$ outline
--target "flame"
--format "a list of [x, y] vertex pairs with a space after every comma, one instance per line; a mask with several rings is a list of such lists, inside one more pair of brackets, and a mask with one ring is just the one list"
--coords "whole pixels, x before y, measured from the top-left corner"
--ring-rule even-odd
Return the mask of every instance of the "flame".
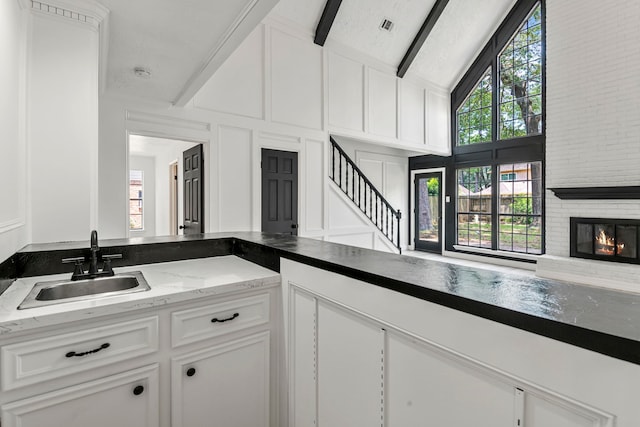
[[604, 230], [600, 230], [600, 231], [596, 239], [596, 242], [602, 245], [607, 246], [614, 246], [615, 244], [614, 239], [611, 237], [607, 236]]
[[615, 254], [615, 249], [616, 245], [613, 237], [608, 236], [604, 231], [605, 230], [600, 230], [595, 240], [599, 247], [596, 248], [596, 253], [598, 254], [610, 256]]
[[625, 244], [621, 242], [616, 243], [614, 238], [607, 235], [604, 230], [600, 230], [596, 239], [596, 243], [600, 245], [596, 250], [597, 254], [610, 255], [619, 254], [624, 250]]

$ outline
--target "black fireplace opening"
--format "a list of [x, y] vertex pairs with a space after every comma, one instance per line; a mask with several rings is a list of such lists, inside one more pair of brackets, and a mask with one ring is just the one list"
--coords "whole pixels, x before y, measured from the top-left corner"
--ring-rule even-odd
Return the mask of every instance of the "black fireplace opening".
[[640, 253], [639, 249], [640, 235], [640, 220], [618, 219], [586, 218], [570, 217], [570, 255], [574, 257], [628, 263], [640, 264]]

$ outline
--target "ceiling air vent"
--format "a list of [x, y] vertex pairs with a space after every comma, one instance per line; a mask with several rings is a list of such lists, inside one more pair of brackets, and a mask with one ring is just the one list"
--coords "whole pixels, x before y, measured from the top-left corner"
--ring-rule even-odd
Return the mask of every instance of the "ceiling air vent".
[[394, 26], [394, 24], [391, 20], [384, 18], [379, 27], [381, 30], [390, 32]]

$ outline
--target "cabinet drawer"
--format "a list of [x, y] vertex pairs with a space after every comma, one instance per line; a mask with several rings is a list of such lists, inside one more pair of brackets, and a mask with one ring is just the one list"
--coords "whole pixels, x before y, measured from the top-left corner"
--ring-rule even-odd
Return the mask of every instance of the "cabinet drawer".
[[157, 363], [145, 367], [112, 375], [92, 381], [3, 405], [1, 409], [3, 427], [42, 427], [46, 426], [83, 427], [115, 426], [122, 427], [157, 427], [159, 423], [158, 407], [159, 403], [159, 367]]
[[219, 302], [197, 308], [174, 312], [171, 317], [172, 331], [172, 346], [176, 347], [225, 334], [237, 331], [269, 322], [269, 309], [270, 297], [268, 293], [249, 297], [236, 299], [231, 301]]
[[3, 390], [8, 390], [92, 369], [112, 363], [137, 357], [154, 352], [158, 350], [158, 318], [155, 316], [147, 318], [113, 324], [4, 346], [0, 349], [1, 381]]

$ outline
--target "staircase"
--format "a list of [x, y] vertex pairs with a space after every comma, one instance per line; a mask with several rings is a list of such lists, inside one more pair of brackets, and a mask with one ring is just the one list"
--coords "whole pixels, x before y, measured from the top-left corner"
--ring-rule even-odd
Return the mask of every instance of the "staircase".
[[401, 253], [400, 238], [400, 229], [401, 211], [393, 208], [389, 203], [352, 160], [336, 142], [333, 138], [330, 137], [331, 149], [330, 177], [334, 182], [344, 193], [364, 214], [376, 227]]

